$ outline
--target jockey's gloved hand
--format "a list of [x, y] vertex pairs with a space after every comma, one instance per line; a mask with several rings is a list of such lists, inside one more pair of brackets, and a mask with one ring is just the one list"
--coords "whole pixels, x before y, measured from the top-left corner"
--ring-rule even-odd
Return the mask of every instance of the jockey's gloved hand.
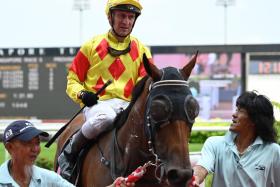
[[97, 95], [92, 92], [88, 91], [81, 91], [80, 94], [79, 98], [80, 98], [85, 106], [90, 107], [96, 104], [97, 104], [97, 100], [99, 99]]

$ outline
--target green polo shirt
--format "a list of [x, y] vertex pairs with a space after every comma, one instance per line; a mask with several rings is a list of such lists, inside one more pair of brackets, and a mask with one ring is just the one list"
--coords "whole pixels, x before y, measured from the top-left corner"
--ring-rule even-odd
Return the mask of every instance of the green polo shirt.
[[244, 154], [240, 157], [238, 153], [237, 148], [234, 143], [234, 141], [236, 134], [229, 131], [225, 136], [221, 136], [211, 137], [207, 139], [203, 146], [201, 154], [201, 158], [197, 164], [203, 167], [210, 173], [214, 173], [212, 185], [214, 187], [276, 187], [280, 187], [280, 146], [275, 143], [264, 143], [260, 137], [257, 137], [253, 144], [248, 147]]

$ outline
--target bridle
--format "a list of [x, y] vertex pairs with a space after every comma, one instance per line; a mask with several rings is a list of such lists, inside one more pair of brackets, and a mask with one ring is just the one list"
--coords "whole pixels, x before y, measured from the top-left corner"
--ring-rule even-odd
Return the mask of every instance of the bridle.
[[[165, 119], [159, 120], [155, 119], [152, 117], [150, 108], [149, 104], [149, 102], [150, 104], [152, 99], [149, 100], [153, 92], [156, 88], [163, 87], [171, 86], [188, 87], [188, 83], [187, 81], [179, 80], [160, 80], [162, 81], [155, 82], [150, 84], [149, 89], [149, 95], [147, 101], [146, 113], [145, 127], [147, 127], [146, 136], [148, 137], [149, 151], [155, 152], [153, 151], [154, 149], [153, 142], [154, 138], [155, 128], [158, 128], [165, 124], [170, 118], [171, 113], [168, 114]], [[170, 105], [171, 102], [166, 96], [162, 95], [158, 95], [159, 97], [163, 97]], [[192, 123], [190, 126], [191, 129], [192, 125]]]
[[[145, 130], [145, 134], [148, 140], [148, 150], [153, 157], [154, 157], [154, 161], [149, 161], [150, 165], [156, 166], [155, 172], [155, 176], [159, 182], [162, 181], [164, 174], [163, 164], [160, 159], [156, 152], [155, 143], [155, 134], [158, 128], [161, 128], [166, 125], [170, 122], [176, 120], [185, 120], [191, 130], [195, 118], [198, 114], [199, 110], [199, 106], [197, 102], [191, 94], [189, 87], [188, 82], [182, 79], [183, 80], [161, 80], [156, 82], [152, 82], [149, 86], [149, 94], [146, 101], [145, 124], [144, 126]], [[156, 175], [159, 168], [160, 170], [160, 176]]]

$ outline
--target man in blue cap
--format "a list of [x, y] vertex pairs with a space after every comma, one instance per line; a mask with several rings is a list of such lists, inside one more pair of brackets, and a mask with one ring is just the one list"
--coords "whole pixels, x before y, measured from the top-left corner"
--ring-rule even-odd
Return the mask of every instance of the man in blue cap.
[[33, 124], [28, 121], [22, 120], [18, 120], [20, 121], [15, 121], [8, 125], [4, 132], [3, 137], [3, 141], [5, 148], [9, 153], [11, 157], [11, 159], [3, 163], [0, 167], [0, 187], [8, 186], [15, 187], [41, 186], [42, 187], [52, 186], [73, 187], [73, 185], [54, 172], [38, 167], [34, 165], [36, 159], [40, 152], [40, 140], [39, 136], [48, 137], [49, 134], [36, 128]]
[[[3, 141], [5, 148], [9, 152], [11, 159], [3, 163], [0, 167], [0, 187], [55, 187], [73, 187], [74, 185], [70, 183], [55, 172], [38, 167], [34, 165], [35, 161], [40, 153], [40, 136], [48, 138], [49, 134], [36, 128], [33, 124], [28, 121], [24, 120], [19, 120], [11, 123], [5, 130], [3, 136]], [[120, 187], [134, 186], [134, 183], [126, 183], [123, 177], [120, 177], [121, 182]], [[107, 187], [114, 187], [117, 185], [114, 183]]]

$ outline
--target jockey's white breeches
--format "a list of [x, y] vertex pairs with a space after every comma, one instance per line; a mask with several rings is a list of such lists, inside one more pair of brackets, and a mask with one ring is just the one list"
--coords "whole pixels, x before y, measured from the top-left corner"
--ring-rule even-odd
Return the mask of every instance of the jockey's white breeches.
[[85, 116], [85, 120], [86, 120], [82, 127], [82, 132], [85, 137], [89, 139], [92, 139], [97, 137], [104, 128], [104, 126], [108, 126], [112, 125], [115, 118], [117, 114], [121, 112], [122, 110], [126, 109], [129, 104], [130, 103], [121, 99], [113, 98], [115, 99], [104, 100], [106, 101], [100, 101], [95, 105], [91, 107], [86, 107], [83, 111]]

